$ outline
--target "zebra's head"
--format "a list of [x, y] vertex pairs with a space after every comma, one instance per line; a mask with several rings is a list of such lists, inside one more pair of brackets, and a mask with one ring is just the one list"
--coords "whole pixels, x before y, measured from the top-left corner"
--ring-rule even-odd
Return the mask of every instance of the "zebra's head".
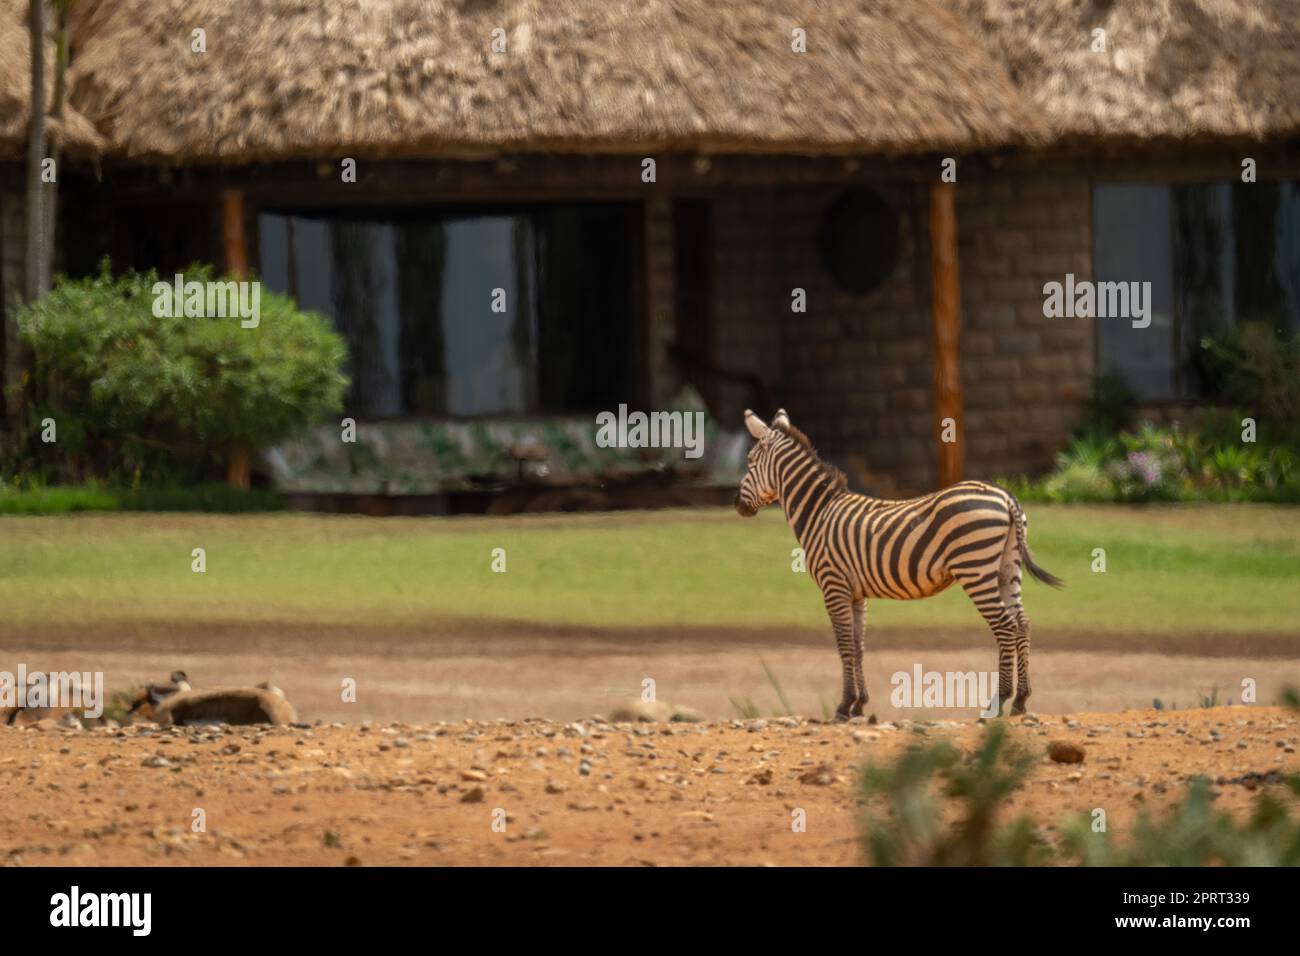
[[[752, 517], [763, 507], [776, 501], [779, 496], [774, 452], [779, 433], [761, 420], [748, 408], [745, 412], [745, 425], [757, 442], [748, 454], [746, 472], [741, 482], [736, 498], [735, 505], [739, 514], [745, 517]], [[774, 420], [774, 425], [789, 426], [789, 418], [783, 409], [778, 411]]]

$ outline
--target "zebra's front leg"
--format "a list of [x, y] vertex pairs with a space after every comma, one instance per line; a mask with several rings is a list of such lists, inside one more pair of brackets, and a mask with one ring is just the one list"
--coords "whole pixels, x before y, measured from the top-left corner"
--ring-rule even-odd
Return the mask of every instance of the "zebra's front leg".
[[853, 622], [855, 688], [855, 699], [850, 709], [851, 716], [861, 716], [868, 701], [863, 662], [864, 655], [865, 601], [860, 598], [852, 602]]
[[857, 697], [857, 681], [855, 663], [854, 626], [854, 615], [851, 597], [847, 590], [832, 581], [823, 586], [823, 597], [833, 629], [837, 648], [842, 664], [842, 699], [835, 713], [837, 721], [848, 720]]

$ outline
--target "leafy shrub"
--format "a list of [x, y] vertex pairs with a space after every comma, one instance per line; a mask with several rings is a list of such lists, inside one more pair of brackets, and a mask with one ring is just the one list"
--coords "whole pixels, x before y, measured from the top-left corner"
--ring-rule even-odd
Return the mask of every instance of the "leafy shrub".
[[1087, 403], [1085, 421], [1079, 432], [1111, 435], [1128, 428], [1131, 424], [1139, 403], [1139, 397], [1122, 375], [1112, 371], [1107, 371], [1093, 377], [1091, 394]]
[[1043, 488], [1049, 500], [1063, 502], [1085, 502], [1108, 501], [1115, 497], [1114, 482], [1101, 465], [1080, 461], [1070, 461], [1060, 468], [1044, 481]]
[[95, 511], [185, 511], [227, 513], [275, 511], [285, 507], [283, 499], [274, 492], [263, 489], [242, 490], [219, 482], [184, 486], [172, 484], [124, 488], [92, 484], [69, 486], [37, 486], [22, 487], [0, 480], [0, 514], [29, 515], [48, 515]]
[[1101, 468], [1120, 455], [1122, 448], [1117, 434], [1098, 430], [1088, 430], [1079, 434], [1065, 451], [1057, 455], [1057, 466], [1062, 469], [1075, 464]]
[[1137, 429], [1114, 436], [1085, 431], [1057, 456], [1055, 470], [1037, 483], [1022, 479], [1006, 483], [1023, 500], [1063, 502], [1138, 502], [1196, 500], [1233, 501], [1300, 501], [1300, 449], [1261, 432], [1256, 443], [1243, 443], [1241, 436], [1243, 413], [1221, 410], [1207, 415], [1195, 428], [1159, 427], [1145, 421]]
[[[868, 810], [864, 818], [863, 841], [873, 866], [951, 866], [1030, 865], [1040, 862], [1047, 851], [1032, 822], [1023, 817], [1002, 825], [996, 818], [1007, 796], [1021, 786], [1033, 763], [1033, 754], [1007, 742], [1003, 725], [990, 723], [980, 749], [964, 760], [948, 742], [910, 748], [892, 766], [867, 765], [861, 775], [861, 790]], [[956, 800], [960, 806], [954, 824], [946, 825], [937, 808], [936, 793]], [[888, 806], [888, 816], [870, 812], [870, 803], [882, 798]]]
[[[1300, 815], [1293, 816], [1289, 806], [1271, 792], [1261, 791], [1249, 820], [1239, 824], [1229, 813], [1212, 811], [1209, 782], [1202, 777], [1191, 779], [1186, 796], [1162, 818], [1143, 813], [1121, 845], [1107, 832], [1093, 832], [1089, 814], [1076, 815], [1062, 826], [1059, 847], [1053, 845], [1034, 821], [1024, 815], [1005, 822], [998, 819], [1007, 797], [1022, 785], [1036, 757], [1008, 741], [1001, 723], [989, 724], [979, 750], [965, 759], [947, 742], [911, 748], [890, 766], [867, 765], [860, 782], [865, 810], [861, 839], [872, 865], [1031, 865], [1051, 862], [1103, 866], [1300, 865]], [[936, 793], [956, 801], [955, 812], [942, 813]], [[1283, 781], [1292, 794], [1300, 794], [1300, 775]], [[886, 814], [871, 806], [883, 799]], [[1296, 707], [1294, 692], [1288, 692], [1287, 702]]]
[[[1187, 794], [1162, 820], [1142, 812], [1124, 844], [1117, 844], [1109, 832], [1093, 832], [1088, 815], [1077, 816], [1063, 827], [1063, 850], [1069, 859], [1090, 866], [1300, 866], [1300, 819], [1292, 818], [1288, 806], [1267, 791], [1261, 793], [1248, 820], [1240, 825], [1228, 812], [1215, 812], [1211, 805], [1212, 795], [1209, 780], [1199, 775], [1189, 782]], [[1286, 784], [1293, 793], [1300, 794], [1300, 777], [1291, 777]]]
[[[1202, 340], [1198, 367], [1211, 393], [1234, 402], [1236, 407], [1199, 411], [1195, 426], [1158, 427], [1149, 422], [1131, 425], [1139, 399], [1121, 377], [1108, 373], [1095, 378], [1083, 425], [1076, 431], [1069, 446], [1057, 456], [1053, 473], [1036, 482], [1021, 477], [1004, 482], [1017, 496], [1029, 501], [1082, 502], [1139, 502], [1187, 500], [1300, 502], [1300, 336], [1285, 337], [1262, 322], [1245, 322], [1233, 328], [1217, 322], [1217, 333]], [[1256, 422], [1256, 442], [1243, 442], [1242, 421], [1248, 417]]]
[[64, 514], [85, 511], [114, 511], [120, 509], [120, 501], [117, 495], [105, 489], [96, 487], [39, 487], [20, 489], [8, 482], [0, 481], [0, 514]]
[[[33, 427], [48, 416], [57, 423], [57, 443], [45, 445], [29, 439], [29, 455], [39, 464], [53, 452], [59, 455], [51, 476], [67, 481], [97, 474], [130, 482], [143, 470], [148, 478], [171, 474], [198, 474], [231, 449], [254, 449], [272, 444], [340, 408], [347, 381], [341, 371], [346, 357], [345, 343], [319, 314], [299, 311], [291, 298], [261, 289], [259, 325], [245, 329], [237, 318], [156, 317], [154, 311], [156, 273], [111, 275], [106, 261], [97, 276], [74, 281], [61, 276], [48, 296], [18, 311], [20, 333], [32, 349], [36, 394]], [[186, 281], [210, 282], [214, 275], [208, 266], [186, 270]]]
[[1251, 416], [1270, 424], [1276, 430], [1285, 431], [1290, 440], [1300, 440], [1300, 335], [1285, 336], [1263, 322], [1245, 322], [1215, 337], [1201, 340], [1202, 362], [1209, 369], [1215, 392], [1237, 406], [1250, 410]]

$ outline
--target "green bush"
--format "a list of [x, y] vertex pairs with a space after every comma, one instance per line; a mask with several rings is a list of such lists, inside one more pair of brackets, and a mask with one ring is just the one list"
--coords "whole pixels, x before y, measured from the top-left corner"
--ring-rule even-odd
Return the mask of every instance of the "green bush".
[[[300, 311], [289, 297], [260, 289], [260, 324], [244, 329], [239, 318], [158, 317], [154, 313], [156, 273], [133, 273], [113, 277], [106, 262], [97, 276], [74, 281], [61, 276], [48, 296], [18, 311], [18, 326], [33, 355], [35, 402], [27, 466], [58, 480], [78, 480], [97, 475], [129, 483], [173, 476], [194, 477], [212, 473], [212, 463], [234, 449], [258, 449], [281, 440], [341, 407], [347, 380], [341, 371], [346, 357], [345, 344], [321, 315]], [[48, 417], [57, 424], [57, 443], [39, 442], [40, 422]], [[185, 280], [212, 281], [210, 267], [193, 267], [185, 272]]]
[[1215, 393], [1235, 405], [1242, 408], [1272, 431], [1284, 434], [1289, 441], [1300, 442], [1300, 335], [1283, 335], [1264, 322], [1246, 322], [1222, 334], [1201, 340], [1202, 363], [1207, 369]]
[[[873, 866], [1024, 866], [1043, 862], [1047, 848], [1030, 820], [1022, 817], [1003, 825], [997, 818], [1005, 798], [1021, 786], [1035, 760], [1029, 752], [1008, 742], [1001, 723], [989, 724], [981, 748], [965, 759], [948, 742], [912, 747], [891, 765], [868, 764], [862, 772], [860, 784], [866, 810], [863, 823], [863, 843]], [[960, 805], [954, 821], [947, 824], [937, 808], [936, 794], [951, 798]], [[873, 801], [885, 801], [888, 813], [873, 812]]]
[[1049, 500], [1060, 502], [1091, 502], [1112, 500], [1116, 495], [1114, 482], [1101, 465], [1082, 461], [1072, 461], [1066, 463], [1044, 481], [1042, 487]]
[[[1161, 818], [1143, 813], [1120, 844], [1107, 832], [1093, 832], [1091, 815], [1081, 813], [1065, 822], [1058, 842], [1047, 839], [1046, 831], [1026, 815], [1004, 822], [1000, 817], [1006, 798], [1024, 783], [1036, 756], [1008, 741], [1001, 723], [989, 724], [979, 750], [964, 758], [947, 742], [911, 748], [890, 766], [867, 765], [860, 781], [865, 810], [861, 837], [868, 861], [874, 865], [945, 865], [1018, 866], [1053, 863], [1111, 866], [1300, 865], [1300, 819], [1278, 795], [1262, 790], [1250, 817], [1240, 824], [1229, 813], [1213, 811], [1209, 781], [1194, 777], [1183, 800]], [[1292, 794], [1300, 794], [1300, 775], [1282, 781]], [[937, 794], [949, 798], [954, 804], [948, 813], [941, 812]], [[1295, 707], [1293, 692], [1287, 699]]]
[[[1036, 482], [1022, 476], [1002, 480], [1021, 500], [1061, 502], [1255, 501], [1300, 502], [1300, 336], [1288, 338], [1259, 322], [1247, 322], [1202, 340], [1198, 365], [1212, 393], [1235, 403], [1235, 408], [1197, 409], [1194, 424], [1159, 427], [1149, 422], [1131, 425], [1139, 399], [1120, 377], [1108, 373], [1095, 377], [1084, 420], [1066, 449], [1057, 455], [1054, 471]], [[1255, 420], [1255, 442], [1243, 442], [1243, 419]]]
[[1107, 371], [1093, 377], [1091, 394], [1085, 408], [1086, 414], [1080, 433], [1088, 433], [1112, 435], [1130, 427], [1139, 403], [1139, 397], [1121, 374], [1113, 371]]
[[[1300, 819], [1293, 819], [1286, 804], [1266, 791], [1260, 794], [1249, 818], [1241, 825], [1230, 814], [1213, 810], [1210, 782], [1203, 775], [1191, 778], [1185, 798], [1161, 819], [1142, 812], [1124, 844], [1117, 843], [1108, 832], [1094, 832], [1089, 815], [1079, 815], [1067, 823], [1064, 829], [1063, 854], [1069, 861], [1091, 866], [1300, 866]], [[1300, 777], [1292, 777], [1285, 782], [1292, 793], [1300, 793]]]
[[1020, 477], [1005, 483], [1021, 500], [1061, 502], [1246, 501], [1300, 502], [1300, 448], [1260, 429], [1255, 443], [1243, 443], [1241, 422], [1247, 413], [1219, 410], [1206, 415], [1194, 428], [1158, 427], [1146, 421], [1136, 429], [1113, 436], [1089, 431], [1078, 436], [1057, 456], [1055, 470], [1036, 483]]
[[92, 484], [68, 486], [51, 486], [39, 485], [24, 487], [0, 480], [0, 515], [49, 515], [96, 511], [185, 511], [227, 513], [276, 511], [285, 508], [284, 500], [271, 490], [257, 489], [244, 490], [218, 483], [205, 483], [184, 486], [171, 484], [125, 488]]

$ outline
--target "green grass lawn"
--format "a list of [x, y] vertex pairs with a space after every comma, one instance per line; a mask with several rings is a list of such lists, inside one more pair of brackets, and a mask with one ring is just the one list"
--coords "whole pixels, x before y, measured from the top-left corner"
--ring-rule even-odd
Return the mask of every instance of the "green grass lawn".
[[[749, 521], [726, 509], [665, 512], [484, 518], [379, 519], [291, 514], [236, 516], [173, 514], [98, 514], [0, 518], [0, 613], [9, 627], [139, 621], [208, 622], [254, 621], [418, 627], [460, 619], [515, 621], [547, 625], [825, 627], [819, 593], [806, 574], [791, 573], [793, 537], [774, 508]], [[1110, 632], [1219, 632], [1300, 636], [1300, 507], [1207, 504], [1147, 507], [1030, 505], [1030, 540], [1039, 563], [1067, 580], [1064, 592], [1027, 581], [1027, 604], [1036, 627]], [[869, 603], [868, 626], [929, 628], [979, 626], [974, 611], [958, 588], [931, 600]], [[191, 550], [206, 549], [207, 573], [191, 572]], [[491, 572], [493, 548], [506, 549], [507, 573]], [[1091, 572], [1094, 548], [1106, 549], [1107, 573]]]

